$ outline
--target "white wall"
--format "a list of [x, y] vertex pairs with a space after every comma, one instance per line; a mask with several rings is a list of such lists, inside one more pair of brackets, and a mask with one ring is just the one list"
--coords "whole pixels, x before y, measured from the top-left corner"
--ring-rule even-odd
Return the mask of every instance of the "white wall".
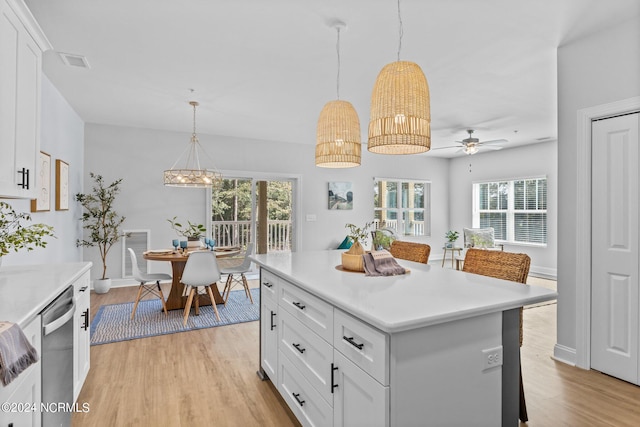
[[555, 278], [557, 266], [557, 186], [558, 182], [557, 165], [557, 141], [551, 141], [530, 145], [451, 159], [449, 172], [450, 188], [449, 209], [451, 230], [459, 230], [461, 237], [463, 227], [472, 227], [472, 183], [480, 181], [522, 178], [540, 176], [547, 176], [548, 194], [548, 242], [545, 248], [522, 245], [505, 245], [505, 251], [527, 253], [531, 258], [530, 273], [546, 277]]
[[[82, 212], [75, 203], [70, 201], [70, 209], [66, 211], [55, 211], [55, 159], [61, 159], [69, 164], [69, 193], [71, 197], [82, 189], [84, 138], [84, 123], [44, 74], [42, 79], [41, 150], [51, 155], [52, 166], [51, 171], [51, 210], [47, 212], [36, 212], [31, 214], [33, 223], [43, 223], [53, 226], [56, 238], [47, 238], [47, 248], [37, 248], [32, 251], [21, 250], [17, 253], [13, 252], [3, 257], [3, 265], [18, 265], [82, 261], [82, 250], [75, 245], [76, 239], [81, 236], [81, 225], [78, 220]], [[18, 212], [30, 212], [30, 200], [6, 199]]]
[[575, 358], [576, 338], [576, 267], [575, 246], [576, 238], [581, 231], [576, 229], [574, 219], [577, 213], [577, 204], [575, 192], [577, 187], [577, 160], [575, 155], [577, 147], [577, 110], [621, 100], [640, 95], [640, 17], [636, 16], [624, 24], [564, 45], [558, 49], [558, 110], [559, 136], [558, 153], [559, 185], [558, 189], [559, 211], [558, 228], [559, 232], [558, 251], [558, 322], [556, 356], [570, 362]]
[[[348, 169], [328, 169], [316, 167], [314, 161], [314, 144], [295, 144], [199, 134], [199, 140], [205, 151], [213, 160], [217, 169], [228, 171], [250, 171], [297, 176], [301, 177], [301, 202], [300, 219], [301, 250], [336, 248], [346, 234], [345, 223], [363, 224], [373, 219], [373, 178], [376, 176], [432, 180], [432, 238], [418, 239], [441, 248], [442, 238], [448, 226], [448, 160], [431, 158], [424, 156], [387, 156], [370, 154], [363, 145], [362, 167]], [[125, 229], [151, 229], [151, 246], [155, 248], [167, 248], [175, 235], [166, 220], [175, 216], [183, 220], [205, 223], [205, 190], [165, 187], [162, 183], [162, 171], [171, 167], [188, 142], [191, 134], [93, 124], [87, 124], [85, 148], [85, 188], [89, 188], [88, 172], [100, 173], [108, 183], [118, 178], [123, 178], [122, 191], [115, 205], [117, 211], [126, 217]], [[349, 181], [353, 183], [354, 195], [354, 209], [350, 211], [330, 211], [327, 207], [328, 181]], [[113, 278], [121, 277], [121, 247], [120, 242], [109, 255], [107, 274]], [[100, 262], [95, 249], [85, 248], [85, 259], [94, 261], [93, 278], [97, 277]], [[152, 263], [151, 271], [168, 271], [168, 263]], [[317, 221], [308, 223], [304, 220], [307, 214], [316, 214]]]

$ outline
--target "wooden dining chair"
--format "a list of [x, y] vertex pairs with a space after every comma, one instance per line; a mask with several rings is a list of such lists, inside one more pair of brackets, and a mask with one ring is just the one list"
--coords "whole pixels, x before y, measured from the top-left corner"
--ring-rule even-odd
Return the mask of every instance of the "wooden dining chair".
[[390, 252], [394, 258], [403, 259], [427, 264], [430, 253], [430, 246], [426, 244], [398, 240], [394, 240], [391, 245]]
[[221, 274], [217, 262], [215, 253], [212, 251], [197, 251], [190, 254], [188, 258], [180, 281], [186, 288], [185, 290], [188, 295], [184, 310], [183, 325], [186, 325], [194, 298], [196, 303], [196, 312], [198, 311], [199, 305], [199, 297], [198, 288], [203, 287], [206, 291], [210, 298], [212, 307], [217, 320], [220, 321], [219, 314], [216, 305], [211, 286], [216, 286], [221, 277]]
[[[163, 293], [159, 281], [172, 280], [172, 276], [165, 273], [143, 273], [139, 268], [136, 255], [132, 248], [127, 248], [129, 252], [131, 260], [133, 278], [139, 282], [138, 292], [132, 311], [130, 318], [133, 320], [139, 303], [146, 295], [151, 294], [158, 297], [161, 300], [163, 309], [166, 315], [168, 315], [167, 308]], [[147, 284], [147, 282], [152, 282], [152, 284]]]
[[[527, 280], [530, 264], [530, 257], [522, 253], [514, 253], [499, 251], [490, 251], [482, 249], [472, 249], [468, 249], [464, 260], [463, 271], [476, 274], [502, 279], [525, 284]], [[519, 380], [520, 394], [519, 417], [522, 422], [527, 422], [528, 418], [522, 378], [522, 370], [520, 366]], [[523, 341], [523, 309], [521, 306], [520, 310], [519, 343], [521, 348]]]

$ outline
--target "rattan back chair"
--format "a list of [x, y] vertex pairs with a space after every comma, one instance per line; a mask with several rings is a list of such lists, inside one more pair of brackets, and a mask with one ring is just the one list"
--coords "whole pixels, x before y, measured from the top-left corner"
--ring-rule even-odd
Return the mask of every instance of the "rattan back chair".
[[[527, 254], [469, 248], [464, 259], [463, 271], [476, 274], [497, 278], [525, 284], [527, 279], [530, 266], [530, 258]], [[522, 371], [520, 367], [520, 402], [519, 417], [521, 421], [526, 422], [528, 419], [522, 379]], [[523, 342], [523, 309], [520, 308], [519, 342], [521, 347]]]
[[395, 240], [391, 243], [390, 252], [394, 258], [403, 259], [427, 264], [430, 253], [430, 246], [426, 244], [405, 241]]

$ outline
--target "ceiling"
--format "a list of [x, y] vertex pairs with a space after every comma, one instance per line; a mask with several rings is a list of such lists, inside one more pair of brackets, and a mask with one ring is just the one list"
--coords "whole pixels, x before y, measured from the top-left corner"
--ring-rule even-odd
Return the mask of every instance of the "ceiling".
[[[366, 145], [370, 98], [376, 76], [384, 65], [397, 60], [400, 35], [396, 0], [55, 0], [25, 0], [55, 49], [44, 54], [44, 72], [85, 122], [187, 132], [191, 131], [192, 121], [191, 99], [201, 102], [197, 114], [198, 133], [308, 144], [314, 144], [317, 120], [324, 103], [337, 98], [337, 75], [336, 30], [328, 24], [337, 18], [347, 24], [340, 37], [340, 98], [351, 102], [359, 114], [363, 141]], [[556, 49], [560, 44], [615, 25], [640, 14], [639, 0], [402, 0], [401, 11], [403, 34], [399, 58], [420, 64], [428, 80], [431, 94], [432, 148], [449, 146], [467, 136], [465, 129], [476, 129], [474, 136], [482, 140], [506, 139], [508, 147], [553, 139], [557, 137]], [[58, 52], [85, 56], [90, 69], [65, 65]], [[457, 155], [455, 148], [428, 152], [426, 156], [451, 157]]]

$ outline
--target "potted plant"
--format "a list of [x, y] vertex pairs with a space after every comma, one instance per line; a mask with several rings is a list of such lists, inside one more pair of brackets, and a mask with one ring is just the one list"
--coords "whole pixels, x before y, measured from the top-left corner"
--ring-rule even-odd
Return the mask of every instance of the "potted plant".
[[363, 227], [359, 227], [354, 224], [346, 224], [345, 227], [349, 229], [348, 237], [353, 241], [352, 245], [346, 252], [342, 253], [342, 265], [344, 269], [355, 271], [364, 271], [363, 261], [362, 256], [365, 252], [362, 244], [366, 244], [366, 240], [368, 235], [368, 230], [373, 224], [373, 222], [368, 222]]
[[80, 219], [83, 223], [83, 228], [89, 231], [87, 239], [78, 239], [76, 243], [79, 246], [91, 247], [98, 246], [102, 263], [102, 277], [94, 281], [94, 290], [98, 293], [107, 293], [111, 286], [111, 279], [106, 277], [107, 267], [106, 261], [108, 252], [121, 237], [120, 226], [126, 218], [117, 214], [113, 207], [114, 200], [120, 189], [121, 178], [108, 185], [104, 185], [103, 176], [89, 173], [94, 182], [91, 193], [79, 193], [75, 195], [75, 200], [79, 202], [85, 210]]
[[185, 237], [189, 242], [188, 246], [192, 247], [195, 246], [200, 247], [200, 240], [207, 232], [205, 225], [192, 223], [191, 221], [187, 221], [186, 225], [177, 222], [177, 216], [172, 217], [174, 218], [166, 220], [171, 224], [172, 229], [180, 236]]
[[455, 244], [455, 242], [459, 237], [459, 233], [456, 231], [449, 230], [446, 234], [445, 236], [447, 240], [446, 244], [445, 242], [445, 247], [448, 248], [453, 248]]
[[31, 216], [27, 213], [17, 213], [10, 204], [0, 201], [0, 267], [2, 263], [2, 257], [12, 251], [16, 252], [21, 249], [25, 248], [30, 251], [37, 247], [46, 247], [47, 242], [43, 239], [47, 236], [55, 237], [53, 233], [53, 227], [41, 223], [24, 226], [21, 221], [31, 221]]
[[389, 250], [393, 241], [395, 240], [395, 236], [387, 229], [379, 229], [372, 232], [372, 249], [377, 250], [385, 249]]

